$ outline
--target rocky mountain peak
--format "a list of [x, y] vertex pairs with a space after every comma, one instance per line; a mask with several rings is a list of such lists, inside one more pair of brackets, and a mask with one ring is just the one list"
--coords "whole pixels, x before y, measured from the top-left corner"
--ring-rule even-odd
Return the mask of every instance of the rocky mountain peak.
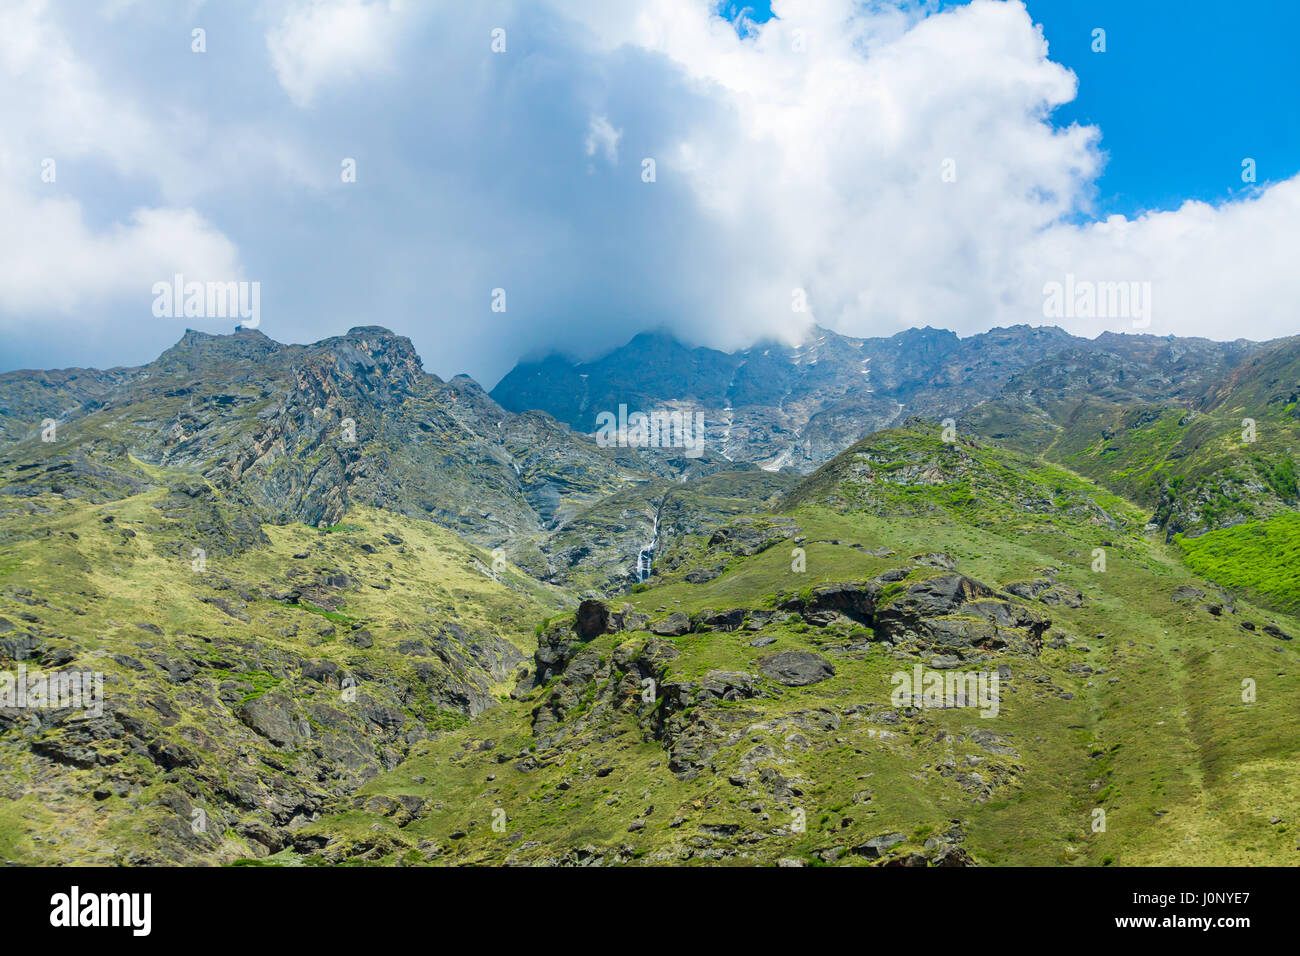
[[188, 328], [177, 342], [161, 354], [149, 368], [159, 371], [209, 369], [229, 363], [253, 363], [259, 365], [268, 358], [279, 355], [288, 347], [273, 340], [257, 329], [240, 328], [230, 333], [208, 333]]
[[410, 339], [377, 326], [351, 328], [345, 335], [326, 339], [308, 348], [309, 362], [319, 365], [333, 377], [342, 391], [356, 393], [357, 397], [384, 403], [409, 392], [428, 377], [423, 370], [422, 362]]

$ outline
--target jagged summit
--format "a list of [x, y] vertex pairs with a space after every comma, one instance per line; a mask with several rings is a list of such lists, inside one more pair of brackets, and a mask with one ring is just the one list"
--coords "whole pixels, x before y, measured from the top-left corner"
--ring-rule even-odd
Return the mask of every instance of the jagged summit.
[[910, 414], [945, 419], [997, 398], [1022, 375], [1057, 367], [1063, 357], [1135, 387], [1162, 388], [1172, 375], [1189, 382], [1227, 369], [1262, 345], [1105, 334], [1088, 341], [1054, 326], [1019, 325], [961, 338], [951, 331], [929, 327], [908, 329], [884, 338], [852, 338], [817, 326], [799, 347], [765, 342], [732, 353], [685, 345], [665, 332], [644, 333], [599, 359], [580, 363], [558, 356], [519, 364], [490, 391], [493, 398], [509, 411], [542, 410], [580, 432], [594, 433], [598, 414], [624, 406], [645, 411], [663, 407], [689, 407], [704, 413], [710, 445], [731, 461], [806, 474], [866, 433], [898, 424]]

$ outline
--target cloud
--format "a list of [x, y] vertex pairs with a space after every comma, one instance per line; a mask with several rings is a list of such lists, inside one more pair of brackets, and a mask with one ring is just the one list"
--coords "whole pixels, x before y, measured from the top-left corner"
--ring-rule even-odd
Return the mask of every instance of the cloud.
[[[722, 252], [699, 257], [693, 249], [673, 263], [670, 282], [692, 284], [696, 299], [683, 314], [665, 314], [666, 323], [709, 344], [738, 345], [761, 335], [796, 340], [813, 320], [852, 332], [876, 334], [927, 323], [972, 331], [1001, 312], [1014, 251], [1081, 205], [1100, 166], [1096, 129], [1053, 127], [1047, 115], [1075, 95], [1075, 77], [1049, 59], [1043, 38], [1020, 5], [980, 2], [931, 18], [880, 5], [871, 12], [851, 2], [777, 3], [775, 18], [742, 38], [700, 3], [668, 0], [652, 4], [563, 4], [587, 27], [588, 52], [618, 64], [629, 49], [645, 50], [672, 69], [695, 97], [681, 99], [671, 127], [637, 131], [658, 165], [658, 182], [685, 188], [657, 199], [681, 203], [673, 212]], [[806, 291], [810, 313], [793, 312], [796, 290]], [[632, 122], [611, 111], [608, 121], [631, 132]], [[697, 282], [704, 267], [712, 281]]]
[[391, 69], [392, 47], [398, 36], [405, 7], [396, 0], [310, 0], [294, 4], [267, 36], [267, 45], [274, 68], [280, 82], [295, 104], [303, 107], [310, 106], [319, 90], [333, 81], [350, 81], [369, 73]]
[[[1053, 227], [1022, 248], [1017, 274], [1022, 277], [1021, 298], [1026, 307], [1046, 281], [1062, 282], [1067, 274], [1088, 282], [1150, 282], [1152, 299], [1150, 333], [1223, 339], [1246, 338], [1257, 340], [1296, 334], [1296, 304], [1300, 299], [1300, 271], [1294, 266], [1300, 243], [1300, 177], [1273, 185], [1246, 199], [1217, 205], [1190, 200], [1176, 210], [1152, 213], [1132, 219], [1117, 215], [1096, 223]], [[1132, 323], [1077, 318], [1056, 323], [1078, 334], [1093, 336], [1104, 329], [1132, 331]]]
[[622, 130], [615, 130], [604, 116], [591, 118], [585, 145], [587, 156], [594, 156], [598, 151], [602, 153], [606, 160], [611, 163], [618, 163], [618, 143], [622, 135]]
[[22, 224], [22, 230], [0, 231], [0, 314], [12, 317], [60, 313], [78, 316], [89, 325], [109, 318], [104, 302], [120, 298], [144, 318], [150, 314], [152, 284], [180, 272], [200, 281], [238, 280], [242, 275], [235, 246], [200, 215], [191, 209], [145, 208], [134, 210], [126, 221], [96, 232], [86, 224], [80, 205], [69, 198], [36, 199], [17, 191], [0, 190], [0, 221]]
[[[1293, 333], [1300, 179], [1276, 184], [1238, 200], [1094, 222], [1089, 213], [1103, 159], [1098, 128], [1055, 125], [1052, 110], [1076, 96], [1076, 77], [1055, 61], [1023, 3], [982, 0], [936, 12], [933, 4], [878, 0], [775, 0], [775, 19], [737, 31], [704, 0], [498, 0], [410, 4], [391, 0], [264, 0], [251, 9], [206, 4], [189, 13], [143, 0], [88, 19], [78, 4], [19, 3], [0, 12], [0, 207], [14, 217], [7, 252], [27, 267], [0, 267], [0, 326], [83, 329], [91, 319], [132, 329], [88, 355], [81, 336], [46, 336], [23, 353], [41, 364], [146, 360], [179, 331], [139, 310], [139, 278], [229, 270], [263, 282], [265, 333], [285, 341], [311, 341], [358, 324], [387, 324], [412, 337], [433, 372], [470, 372], [489, 386], [523, 354], [556, 349], [591, 356], [648, 328], [665, 327], [692, 341], [731, 349], [767, 336], [795, 342], [815, 323], [868, 336], [931, 323], [968, 334], [1006, 323], [1045, 323], [1043, 286], [1068, 274], [1094, 282], [1151, 281], [1154, 332], [1261, 338]], [[1083, 335], [1133, 326], [1124, 316], [1059, 321]], [[208, 54], [193, 57], [187, 47], [196, 16], [208, 32]], [[61, 158], [57, 188], [38, 182], [41, 157]], [[356, 160], [357, 182], [340, 181], [342, 159]], [[507, 290], [508, 312], [491, 311], [494, 288]], [[492, 52], [496, 30], [506, 31], [505, 52]]]
[[[0, 105], [7, 137], [0, 153], [0, 269], [0, 327], [11, 333], [36, 320], [46, 323], [58, 315], [64, 327], [92, 325], [115, 319], [113, 304], [148, 317], [151, 283], [179, 271], [215, 279], [241, 277], [235, 245], [195, 208], [165, 204], [131, 205], [118, 215], [94, 213], [92, 222], [84, 203], [67, 192], [68, 181], [91, 176], [97, 164], [108, 169], [111, 176], [165, 182], [183, 180], [185, 165], [160, 148], [173, 130], [157, 125], [144, 107], [118, 94], [74, 51], [43, 3], [32, 0], [9, 5], [0, 14]], [[67, 339], [54, 334], [49, 340], [56, 344]]]
[[[586, 26], [591, 51], [613, 58], [632, 47], [665, 57], [714, 106], [654, 145], [661, 179], [686, 182], [694, 207], [681, 213], [733, 254], [692, 314], [668, 319], [680, 332], [711, 344], [732, 345], [759, 335], [798, 337], [807, 319], [791, 312], [792, 291], [806, 290], [812, 319], [843, 331], [871, 336], [927, 323], [971, 334], [997, 324], [1044, 323], [1043, 284], [1070, 274], [1096, 282], [1141, 281], [1154, 285], [1153, 332], [1231, 337], [1243, 334], [1264, 338], [1292, 333], [1300, 273], [1287, 265], [1300, 246], [1296, 204], [1300, 181], [1292, 180], [1217, 207], [1191, 202], [1177, 210], [1082, 225], [1103, 163], [1098, 128], [1053, 125], [1050, 114], [1077, 94], [1075, 75], [1050, 59], [1047, 44], [1021, 3], [982, 0], [932, 16], [924, 8], [832, 0], [775, 2], [776, 19], [746, 29], [747, 39], [690, 0], [614, 5], [592, 2], [562, 5]], [[1080, 334], [1133, 329], [1128, 317], [1061, 321]], [[608, 121], [628, 126], [615, 112]]]

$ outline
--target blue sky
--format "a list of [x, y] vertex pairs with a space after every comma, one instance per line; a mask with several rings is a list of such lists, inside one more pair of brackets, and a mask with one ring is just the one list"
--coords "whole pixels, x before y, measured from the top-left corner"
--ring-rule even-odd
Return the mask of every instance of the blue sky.
[[[1101, 127], [1107, 163], [1097, 183], [1094, 215], [1136, 215], [1152, 209], [1174, 209], [1188, 198], [1216, 202], [1242, 195], [1241, 164], [1244, 155], [1256, 159], [1258, 182], [1281, 181], [1300, 173], [1300, 122], [1294, 97], [1300, 92], [1300, 58], [1294, 46], [1300, 34], [1300, 2], [1269, 0], [1248, 4], [1200, 0], [1026, 0], [1030, 15], [1042, 26], [1052, 59], [1071, 69], [1079, 78], [1078, 97], [1053, 113], [1057, 124], [1077, 123]], [[768, 0], [724, 0], [718, 10], [729, 19], [764, 23], [773, 16]], [[1094, 52], [1093, 30], [1105, 29], [1106, 52]], [[937, 9], [966, 5], [942, 0]]]
[[[1282, 181], [1300, 172], [1300, 127], [1294, 98], [1300, 89], [1300, 58], [1293, 47], [1300, 32], [1300, 4], [1279, 0], [1251, 3], [1096, 0], [1028, 0], [1029, 12], [1043, 27], [1053, 58], [1076, 72], [1080, 82], [1078, 99], [1057, 110], [1056, 121], [1099, 125], [1109, 160], [1098, 182], [1097, 211], [1099, 215], [1175, 208], [1187, 199], [1219, 201], [1242, 195], [1241, 164], [1244, 155], [1256, 159], [1259, 183]], [[1107, 53], [1092, 53], [1092, 29], [1106, 28]]]
[[[255, 0], [184, 4], [164, 0], [10, 0], [0, 11], [0, 369], [146, 363], [188, 327], [228, 333], [237, 319], [215, 313], [182, 318], [155, 315], [153, 287], [179, 273], [197, 283], [259, 282], [262, 331], [283, 342], [314, 341], [358, 325], [383, 324], [413, 339], [429, 370], [445, 377], [465, 371], [490, 386], [521, 357], [555, 350], [588, 358], [657, 327], [697, 344], [736, 349], [763, 337], [799, 342], [815, 323], [852, 335], [885, 335], [926, 323], [970, 335], [1001, 324], [1061, 324], [1080, 335], [1136, 329], [1132, 315], [1048, 315], [1044, 290], [1070, 275], [1084, 282], [1149, 284], [1152, 333], [1262, 339], [1296, 333], [1300, 283], [1300, 140], [1295, 111], [1297, 4], [1027, 0], [926, 3], [909, 0], [773, 0], [739, 36], [713, 0]], [[1257, 183], [1241, 182], [1242, 158], [1257, 160]], [[1106, 53], [1091, 52], [1093, 28], [1106, 29]], [[346, 159], [356, 160], [356, 181], [340, 177]], [[508, 308], [491, 309], [500, 288]]]

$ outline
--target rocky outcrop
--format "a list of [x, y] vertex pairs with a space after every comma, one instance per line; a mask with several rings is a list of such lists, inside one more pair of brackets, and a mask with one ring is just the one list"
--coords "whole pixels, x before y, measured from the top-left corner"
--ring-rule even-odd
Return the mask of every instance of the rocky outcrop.
[[[540, 745], [551, 746], [596, 732], [615, 713], [634, 713], [648, 736], [661, 742], [667, 751], [669, 770], [685, 781], [710, 769], [718, 752], [741, 741], [747, 714], [717, 706], [763, 697], [763, 682], [745, 671], [713, 670], [693, 681], [671, 676], [663, 666], [677, 657], [678, 649], [667, 638], [692, 633], [724, 633], [746, 628], [755, 614], [760, 628], [778, 612], [742, 609], [700, 612], [689, 618], [681, 611], [654, 621], [637, 621], [653, 633], [649, 639], [633, 637], [604, 656], [589, 645], [597, 635], [635, 630], [624, 627], [626, 615], [613, 612], [603, 601], [585, 600], [573, 618], [554, 624], [540, 636], [533, 685], [546, 690], [533, 711], [533, 733]], [[819, 585], [780, 604], [818, 627], [845, 620], [872, 628], [874, 639], [919, 646], [955, 656], [1005, 651], [1036, 653], [1051, 621], [984, 583], [958, 573], [927, 566], [897, 568], [868, 581]], [[794, 689], [822, 683], [835, 675], [835, 666], [823, 656], [809, 651], [784, 651], [755, 660], [760, 678]]]
[[293, 749], [309, 740], [311, 736], [310, 724], [297, 713], [292, 700], [278, 693], [270, 693], [239, 706], [235, 712], [240, 721], [279, 748]]
[[875, 639], [901, 643], [913, 641], [932, 648], [978, 649], [987, 651], [1010, 650], [1035, 654], [1041, 646], [1042, 635], [1051, 625], [1049, 618], [1018, 603], [985, 584], [956, 572], [936, 573], [898, 567], [863, 583], [845, 582], [819, 585], [802, 594], [784, 599], [781, 607], [799, 612], [807, 622], [824, 627], [841, 618], [872, 628]]
[[826, 680], [835, 675], [835, 669], [831, 663], [819, 655], [810, 652], [796, 651], [788, 651], [758, 659], [759, 669], [764, 675], [780, 684], [796, 687], [815, 684]]
[[588, 641], [610, 630], [611, 613], [609, 608], [604, 602], [592, 599], [583, 601], [577, 609], [573, 628], [578, 640], [583, 641]]
[[792, 519], [777, 517], [760, 519], [748, 518], [732, 522], [714, 531], [707, 543], [707, 548], [738, 556], [747, 557], [765, 550], [778, 542], [790, 539], [802, 532]]
[[1073, 608], [1081, 607], [1084, 602], [1082, 592], [1073, 587], [1057, 583], [1053, 577], [1044, 577], [1036, 579], [1008, 584], [1005, 589], [1010, 594], [1030, 600], [1037, 600], [1049, 606], [1063, 606]]
[[680, 636], [690, 632], [691, 626], [691, 620], [687, 615], [681, 612], [675, 612], [650, 624], [650, 629], [654, 634], [662, 636]]

